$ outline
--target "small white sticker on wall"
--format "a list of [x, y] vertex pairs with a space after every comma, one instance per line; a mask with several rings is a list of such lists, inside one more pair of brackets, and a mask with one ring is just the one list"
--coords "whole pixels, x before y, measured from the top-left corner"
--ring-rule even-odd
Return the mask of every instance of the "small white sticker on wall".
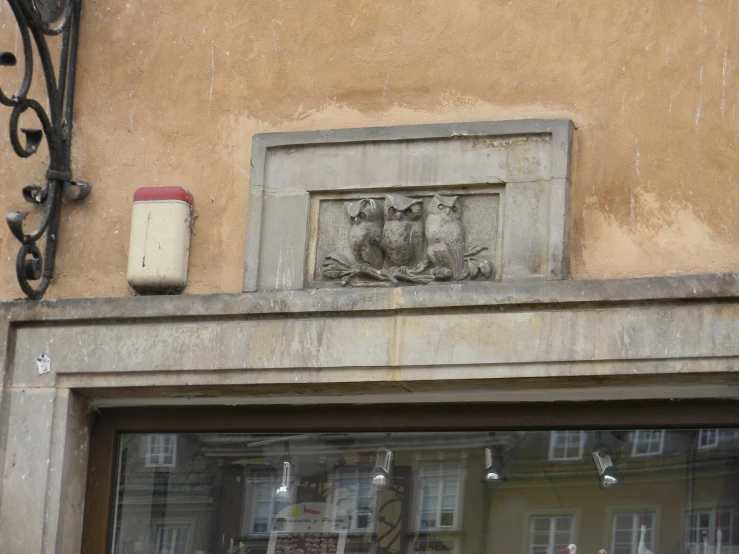
[[42, 354], [36, 358], [36, 361], [39, 374], [45, 374], [51, 372], [51, 366], [50, 368], [51, 360], [46, 354]]

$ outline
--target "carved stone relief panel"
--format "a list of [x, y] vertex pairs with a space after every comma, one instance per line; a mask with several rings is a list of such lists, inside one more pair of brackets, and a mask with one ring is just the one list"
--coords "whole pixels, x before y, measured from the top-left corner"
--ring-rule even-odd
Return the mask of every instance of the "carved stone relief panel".
[[253, 139], [247, 226], [244, 290], [299, 290], [312, 287], [351, 286], [414, 286], [473, 281], [503, 281], [513, 279], [563, 279], [567, 273], [567, 206], [572, 128], [570, 120], [522, 120], [289, 133], [258, 134]]
[[425, 284], [435, 281], [492, 280], [500, 277], [497, 255], [501, 236], [498, 227], [503, 186], [470, 187], [394, 191], [370, 195], [352, 194], [317, 195], [312, 198], [310, 231], [308, 284], [315, 286], [325, 285], [382, 286], [405, 284]]

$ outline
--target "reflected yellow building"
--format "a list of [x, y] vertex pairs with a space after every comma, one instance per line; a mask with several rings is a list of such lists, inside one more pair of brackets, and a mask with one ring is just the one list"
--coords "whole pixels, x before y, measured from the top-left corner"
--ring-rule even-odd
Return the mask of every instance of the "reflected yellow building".
[[[152, 439], [150, 434], [123, 436], [116, 518], [116, 554], [134, 554], [162, 550], [162, 542], [180, 545], [171, 554], [268, 552], [270, 536], [280, 528], [275, 516], [294, 504], [336, 505], [348, 518], [345, 553], [388, 553], [445, 552], [452, 554], [549, 554], [575, 543], [578, 553], [645, 554], [735, 554], [739, 551], [739, 438], [734, 431], [723, 431], [712, 438], [711, 431], [654, 430], [602, 432], [623, 484], [614, 490], [601, 490], [591, 454], [598, 434], [590, 431], [545, 431], [506, 433], [398, 433], [389, 438], [371, 433], [258, 438], [250, 435], [173, 435], [176, 456], [152, 460], [152, 444], [167, 444], [167, 438]], [[375, 454], [380, 446], [394, 453], [390, 486], [379, 490], [371, 484]], [[501, 454], [505, 481], [492, 487], [483, 482], [484, 448], [493, 443]], [[294, 470], [286, 484], [280, 470], [286, 460]], [[283, 484], [289, 496], [281, 499], [276, 492]]]

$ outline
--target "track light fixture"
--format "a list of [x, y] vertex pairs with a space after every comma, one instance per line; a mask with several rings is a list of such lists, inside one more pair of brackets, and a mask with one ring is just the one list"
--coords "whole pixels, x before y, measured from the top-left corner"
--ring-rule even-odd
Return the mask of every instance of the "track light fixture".
[[376, 458], [375, 467], [372, 474], [372, 484], [378, 488], [385, 488], [389, 486], [392, 481], [392, 476], [394, 452], [386, 448], [382, 447], [378, 449]]
[[505, 481], [505, 476], [503, 475], [504, 463], [502, 454], [499, 450], [492, 446], [488, 446], [484, 448], [483, 457], [483, 466], [482, 481], [490, 486], [498, 485]]
[[275, 497], [280, 500], [290, 500], [291, 498], [290, 483], [292, 471], [292, 463], [287, 459], [283, 459], [283, 469], [282, 478], [280, 486], [276, 489], [275, 493]]
[[592, 453], [592, 457], [599, 477], [599, 485], [602, 490], [611, 490], [617, 488], [623, 483], [623, 479], [614, 464], [611, 457], [610, 451], [607, 445], [603, 443], [597, 443]]

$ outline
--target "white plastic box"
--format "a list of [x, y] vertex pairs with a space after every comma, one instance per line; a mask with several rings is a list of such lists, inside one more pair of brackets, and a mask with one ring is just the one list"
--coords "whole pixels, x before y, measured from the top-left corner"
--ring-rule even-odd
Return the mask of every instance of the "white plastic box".
[[127, 278], [129, 285], [138, 292], [161, 293], [172, 293], [181, 291], [187, 282], [193, 199], [191, 194], [181, 187], [144, 187], [135, 191], [132, 212]]

